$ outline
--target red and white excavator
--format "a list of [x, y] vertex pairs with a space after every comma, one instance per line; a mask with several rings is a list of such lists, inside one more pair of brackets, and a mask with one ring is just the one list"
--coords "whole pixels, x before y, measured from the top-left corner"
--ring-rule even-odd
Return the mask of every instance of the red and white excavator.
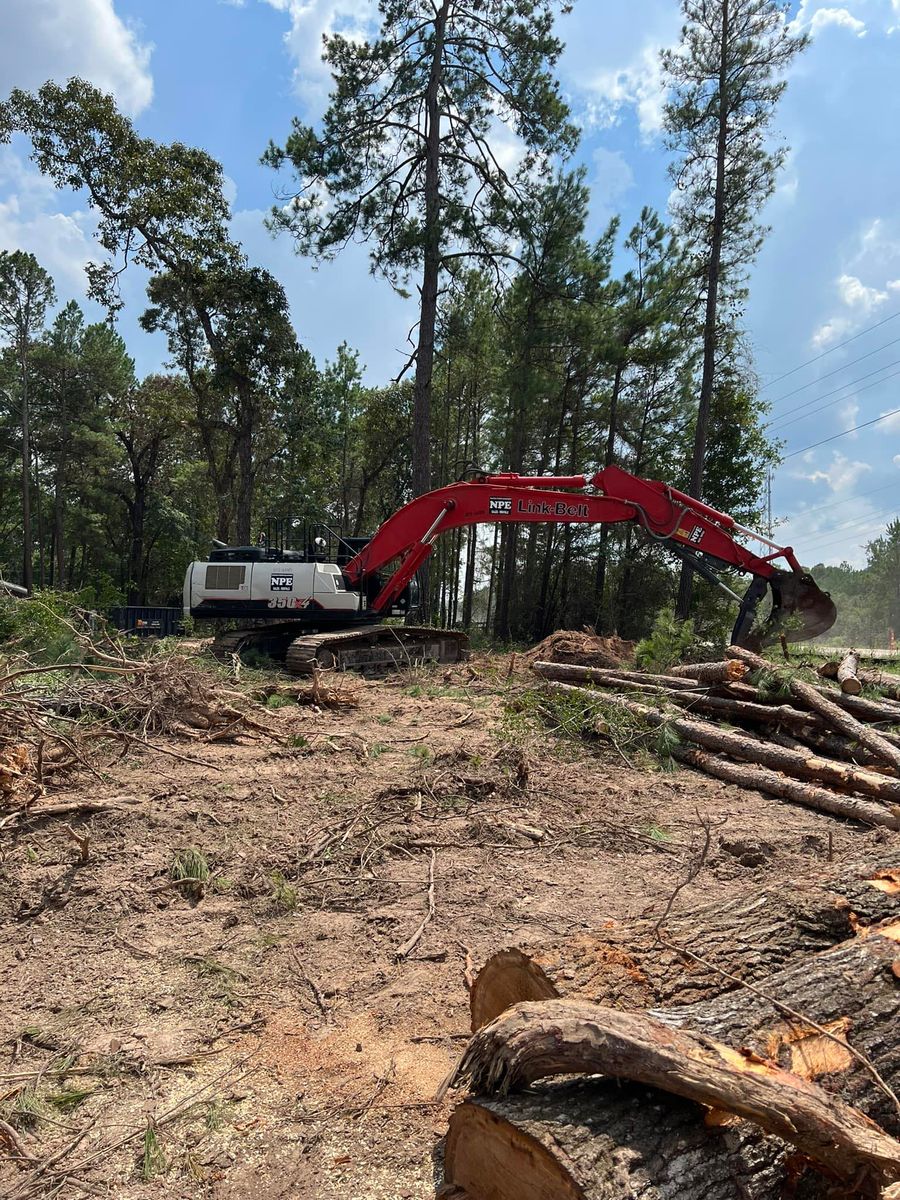
[[[732, 641], [756, 649], [782, 635], [790, 641], [804, 640], [827, 631], [837, 618], [834, 604], [803, 569], [791, 549], [737, 524], [734, 519], [662, 482], [643, 480], [613, 465], [591, 475], [527, 477], [513, 474], [480, 475], [422, 494], [397, 511], [368, 539], [342, 539], [323, 526], [305, 533], [303, 549], [287, 549], [279, 535], [252, 547], [217, 547], [206, 560], [190, 563], [184, 583], [184, 608], [192, 617], [242, 623], [215, 639], [218, 653], [238, 653], [249, 647], [285, 660], [289, 672], [308, 675], [315, 666], [349, 668], [376, 675], [412, 661], [454, 662], [464, 656], [468, 641], [460, 631], [383, 624], [386, 617], [405, 615], [411, 606], [416, 572], [431, 553], [437, 536], [461, 526], [497, 522], [608, 523], [633, 522], [664, 548], [691, 562], [695, 571], [716, 584], [740, 605]], [[750, 587], [741, 599], [718, 576], [730, 570], [752, 575]], [[764, 621], [757, 622], [757, 606], [769, 590], [773, 607]], [[759, 554], [737, 540], [738, 536], [758, 544]]]

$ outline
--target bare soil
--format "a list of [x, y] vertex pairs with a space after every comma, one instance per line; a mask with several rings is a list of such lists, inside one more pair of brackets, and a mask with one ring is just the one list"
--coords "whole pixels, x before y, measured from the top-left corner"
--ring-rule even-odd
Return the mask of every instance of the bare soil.
[[[817, 878], [827, 853], [850, 855], [893, 838], [683, 770], [667, 773], [636, 764], [608, 745], [591, 746], [559, 736], [515, 708], [532, 679], [487, 656], [449, 671], [421, 669], [390, 680], [357, 684], [359, 707], [329, 711], [289, 704], [264, 712], [270, 732], [213, 744], [162, 735], [155, 745], [206, 765], [142, 748], [95, 776], [85, 773], [52, 799], [122, 800], [114, 811], [21, 822], [0, 831], [0, 1096], [27, 1161], [0, 1160], [0, 1195], [12, 1197], [107, 1195], [123, 1198], [424, 1200], [433, 1196], [451, 1098], [438, 1105], [433, 1096], [465, 1043], [469, 1027], [466, 974], [502, 945], [529, 946], [663, 909], [703, 840], [702, 821], [714, 822], [714, 849], [702, 872], [677, 898], [686, 907], [781, 879], [791, 889]], [[191, 846], [203, 853], [212, 876], [201, 888], [171, 882], [172, 858]], [[397, 954], [426, 919], [420, 937], [404, 958]], [[86, 863], [68, 827], [89, 841]], [[431, 874], [435, 915], [428, 919]]]

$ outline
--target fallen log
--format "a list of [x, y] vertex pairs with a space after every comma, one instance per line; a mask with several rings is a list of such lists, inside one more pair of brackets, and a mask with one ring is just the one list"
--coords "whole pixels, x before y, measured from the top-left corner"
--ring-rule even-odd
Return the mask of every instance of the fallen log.
[[748, 672], [748, 666], [737, 659], [728, 659], [722, 662], [680, 665], [670, 669], [669, 674], [672, 677], [692, 679], [704, 683], [740, 682]]
[[856, 791], [900, 807], [900, 781], [854, 765], [796, 751], [731, 730], [726, 730], [712, 723], [666, 713], [615, 693], [602, 694], [564, 684], [550, 683], [551, 690], [566, 693], [583, 692], [631, 713], [652, 726], [667, 725], [681, 737], [704, 748], [727, 754], [745, 762], [748, 786], [755, 786], [752, 775], [757, 765], [804, 779], [824, 782], [849, 791]]
[[[807, 685], [839, 707], [862, 720], [872, 723], [886, 722], [900, 725], [900, 704], [890, 699], [872, 700], [859, 696], [848, 695], [823, 685]], [[778, 671], [778, 667], [750, 651], [734, 646], [726, 650], [726, 656], [737, 658], [744, 662], [754, 670], [767, 672]], [[728, 686], [735, 695], [741, 695], [743, 688], [750, 686], [739, 682]]]
[[[623, 675], [615, 671], [599, 672], [595, 669], [542, 662], [534, 665], [534, 669], [546, 679], [556, 682], [590, 683], [613, 690], [666, 696], [674, 702], [711, 715], [723, 715], [730, 719], [769, 724], [782, 724], [795, 729], [807, 726], [824, 730], [829, 727], [818, 714], [783, 703], [766, 701], [757, 688], [735, 680], [715, 689], [716, 695], [697, 684], [667, 676], [654, 676], [633, 672]], [[895, 713], [887, 713], [878, 705], [860, 698], [845, 697], [838, 693], [828, 692], [839, 702], [857, 705], [860, 714], [873, 721], [895, 720]], [[881, 732], [883, 738], [900, 748], [900, 735]]]
[[[617, 1007], [683, 1006], [730, 991], [744, 982], [758, 981], [791, 962], [832, 947], [854, 935], [854, 930], [900, 915], [900, 869], [883, 869], [883, 856], [847, 864], [831, 864], [828, 877], [811, 886], [785, 887], [783, 882], [693, 910], [669, 914], [661, 930], [653, 919], [624, 922], [526, 953], [517, 948], [503, 949], [487, 959], [470, 987], [471, 1021], [473, 1032], [517, 1002], [566, 996], [582, 998]], [[689, 946], [694, 957], [688, 957], [679, 947]]]
[[[554, 1197], [609, 1200], [774, 1200], [802, 1169], [776, 1137], [762, 1137], [753, 1127], [727, 1118], [728, 1098], [717, 1097], [704, 1122], [700, 1108], [633, 1084], [603, 1081], [572, 1085], [545, 1084], [529, 1094], [500, 1100], [478, 1096], [460, 1106], [451, 1117], [444, 1164], [448, 1183], [464, 1188], [472, 1200]], [[894, 1087], [900, 1082], [900, 1049], [892, 1032], [900, 1009], [900, 993], [894, 972], [900, 930], [893, 924], [797, 962], [766, 980], [762, 994], [742, 988], [709, 1002], [648, 1014], [663, 1024], [745, 1049], [821, 1086], [895, 1135], [900, 1124]], [[526, 1039], [508, 1053], [502, 1031], [510, 1029], [508, 1014], [473, 1038], [456, 1075], [457, 1081], [474, 1074], [476, 1083], [510, 1081], [531, 1058]], [[597, 1069], [593, 1054], [599, 1043], [590, 1036], [575, 1051], [568, 1065], [577, 1071]], [[823, 1197], [826, 1182], [816, 1175], [801, 1195]], [[626, 1075], [621, 1058], [604, 1068], [618, 1079]], [[547, 1012], [557, 1001], [523, 1007]], [[759, 1063], [737, 1055], [752, 1074]], [[878, 1077], [866, 1063], [878, 1061]], [[553, 1071], [565, 1067], [556, 1057]], [[792, 1117], [792, 1105], [779, 1110]]]
[[468, 1085], [477, 1093], [505, 1095], [552, 1076], [600, 1074], [644, 1084], [748, 1120], [789, 1143], [837, 1179], [873, 1196], [900, 1178], [900, 1143], [859, 1111], [809, 1079], [789, 1071], [750, 1050], [736, 1050], [718, 1040], [668, 1024], [648, 1012], [628, 1012], [578, 1001], [532, 1001], [512, 1008], [473, 1037], [451, 1079], [455, 1086]]
[[894, 806], [889, 808], [878, 803], [839, 794], [755, 764], [737, 763], [700, 750], [677, 745], [671, 751], [672, 757], [722, 780], [744, 788], [750, 788], [824, 812], [876, 826], [900, 831], [900, 811]]
[[810, 724], [793, 730], [791, 735], [786, 734], [777, 728], [769, 731], [767, 737], [789, 748], [802, 751], [809, 748], [830, 757], [845, 760], [881, 773], [896, 777], [898, 773], [896, 769], [883, 763], [870, 751], [838, 735], [824, 732]]
[[[791, 676], [788, 681], [791, 693], [808, 707], [821, 715], [830, 726], [866, 747], [885, 761], [900, 769], [900, 748], [885, 739], [876, 731], [864, 724], [842, 708], [820, 688]], [[769, 663], [741, 647], [732, 647], [726, 652], [759, 669], [769, 669]], [[866, 703], [856, 698], [844, 697], [845, 702], [851, 699], [854, 704]]]
[[700, 686], [696, 680], [674, 676], [616, 669], [597, 668], [568, 664], [552, 663], [539, 661], [532, 664], [532, 669], [546, 678], [552, 678], [567, 682], [588, 682], [609, 683], [614, 686], [621, 686], [628, 683], [635, 683], [641, 685], [652, 685], [689, 691], [701, 691]]

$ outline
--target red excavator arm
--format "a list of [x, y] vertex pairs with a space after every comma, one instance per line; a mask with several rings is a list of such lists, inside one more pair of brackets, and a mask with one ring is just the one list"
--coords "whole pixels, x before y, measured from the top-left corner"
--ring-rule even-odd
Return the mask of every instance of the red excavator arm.
[[[399, 563], [372, 601], [372, 610], [383, 613], [395, 601], [431, 552], [437, 535], [458, 527], [487, 522], [615, 523], [633, 521], [677, 556], [689, 559], [697, 571], [740, 600], [716, 578], [716, 571], [727, 567], [755, 577], [743, 601], [733, 637], [738, 644], [759, 645], [770, 637], [751, 633], [757, 604], [768, 587], [772, 588], [773, 606], [765, 634], [773, 634], [787, 616], [798, 614], [802, 628], [784, 629], [789, 641], [812, 636], [831, 628], [837, 614], [832, 602], [803, 571], [790, 547], [781, 547], [761, 535], [738, 525], [731, 517], [663, 483], [641, 479], [614, 465], [592, 475], [529, 477], [512, 474], [484, 475], [431, 491], [411, 501], [382, 524], [368, 544], [343, 569], [349, 588], [361, 588], [374, 574], [397, 559]], [[764, 550], [759, 556], [734, 539], [737, 534], [756, 540]], [[788, 570], [772, 565], [778, 558], [785, 560]]]

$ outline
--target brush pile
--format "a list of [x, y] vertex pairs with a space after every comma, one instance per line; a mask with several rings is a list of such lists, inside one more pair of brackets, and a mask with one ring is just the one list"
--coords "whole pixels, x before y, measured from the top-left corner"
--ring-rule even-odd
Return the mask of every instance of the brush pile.
[[615, 668], [629, 665], [634, 659], [635, 643], [622, 639], [617, 636], [601, 637], [592, 629], [588, 627], [582, 630], [557, 630], [523, 656], [526, 661], [533, 663], [540, 661], [554, 663], [569, 663], [606, 668]]
[[120, 754], [159, 735], [209, 742], [231, 741], [243, 735], [268, 731], [253, 715], [254, 705], [244, 694], [228, 687], [226, 682], [181, 654], [167, 653], [132, 659], [117, 642], [99, 646], [80, 637], [81, 661], [37, 666], [25, 660], [9, 662], [0, 677], [0, 800], [25, 803], [76, 768], [96, 769], [96, 761], [111, 751]]
[[730, 647], [723, 662], [683, 665], [662, 676], [618, 669], [536, 661], [533, 666], [557, 696], [588, 700], [590, 731], [613, 740], [623, 724], [654, 729], [668, 756], [723, 780], [830, 813], [900, 830], [900, 702], [896, 697], [896, 677], [887, 676], [883, 689], [865, 679], [870, 696], [865, 698], [849, 681], [857, 676], [844, 662], [834, 670], [844, 676], [836, 687], [804, 669], [781, 668], [740, 647]]

